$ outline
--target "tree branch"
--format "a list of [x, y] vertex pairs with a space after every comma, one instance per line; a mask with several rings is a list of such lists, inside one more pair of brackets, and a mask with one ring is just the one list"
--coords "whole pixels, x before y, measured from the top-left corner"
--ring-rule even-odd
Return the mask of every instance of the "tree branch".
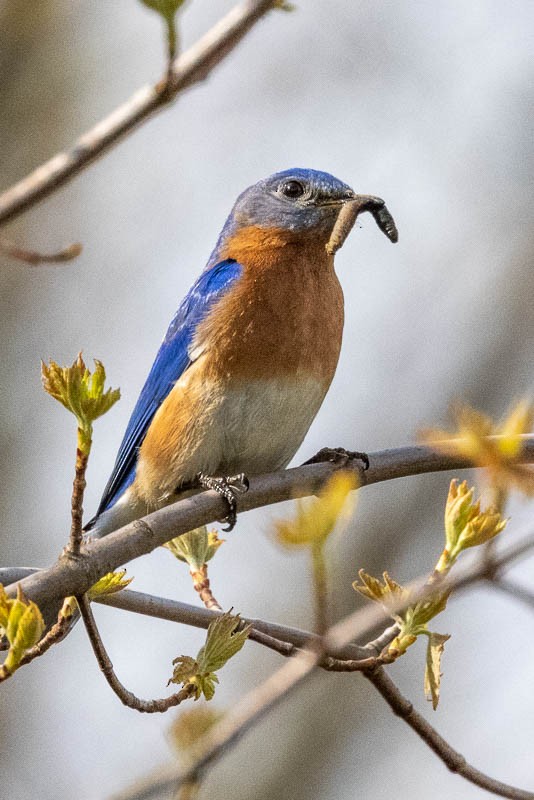
[[[183, 624], [206, 630], [210, 624], [221, 613], [193, 605], [136, 591], [125, 589], [120, 592], [96, 597], [94, 602], [115, 608], [156, 618]], [[318, 642], [320, 637], [308, 631], [255, 618], [242, 617], [244, 625], [252, 625], [248, 638], [286, 657], [294, 655], [296, 650], [311, 642]], [[362, 647], [352, 643], [336, 655], [350, 661], [367, 659], [378, 654], [395, 636], [397, 631], [396, 626], [390, 626], [377, 640]], [[0, 583], [16, 582], [37, 571], [33, 568], [0, 568]]]
[[[322, 640], [314, 640], [312, 645], [301, 650], [262, 684], [240, 699], [206, 735], [198, 746], [199, 755], [186, 771], [174, 767], [158, 769], [158, 773], [134, 788], [115, 796], [113, 800], [146, 800], [158, 793], [177, 789], [185, 783], [198, 779], [236, 743], [246, 731], [258, 722], [283, 699], [310, 676], [315, 669], [320, 666], [325, 654], [333, 651], [338, 655], [355, 639], [360, 638], [374, 628], [380, 615], [385, 616], [381, 609], [374, 605], [362, 608], [330, 628]], [[449, 767], [477, 785], [513, 800], [534, 800], [534, 794], [495, 781], [472, 767], [419, 715], [412, 708], [381, 669], [373, 668], [366, 675], [390, 704], [395, 712], [402, 716]], [[481, 559], [466, 568], [457, 568], [457, 575], [432, 586], [422, 586], [422, 579], [412, 582], [407, 589], [422, 587], [403, 602], [399, 600], [390, 610], [399, 614], [406, 606], [427, 598], [434, 592], [463, 587], [485, 577], [486, 563]], [[504, 564], [526, 552], [534, 546], [533, 535], [510, 547], [496, 559]]]
[[[97, 541], [90, 542], [75, 560], [64, 553], [52, 567], [33, 574], [22, 580], [21, 584], [24, 594], [41, 606], [46, 601], [59, 605], [64, 597], [83, 594], [102, 576], [135, 558], [148, 553], [172, 538], [223, 517], [227, 509], [224, 500], [214, 491], [206, 491], [180, 501], [133, 522]], [[238, 511], [245, 511], [295, 498], [315, 494], [338, 467], [331, 463], [308, 465], [252, 478], [249, 491], [238, 499]], [[355, 463], [352, 468], [357, 470], [362, 486], [396, 478], [431, 472], [465, 469], [473, 465], [464, 459], [442, 455], [422, 445], [370, 453], [370, 467], [366, 472]], [[524, 464], [534, 462], [534, 439], [525, 441], [521, 460]], [[11, 584], [6, 590], [13, 597], [16, 593], [16, 585]]]
[[128, 100], [79, 138], [70, 149], [59, 153], [0, 195], [0, 223], [5, 223], [29, 208], [64, 184], [133, 130], [186, 89], [205, 78], [237, 45], [258, 20], [274, 7], [274, 0], [246, 0], [236, 6], [194, 45], [174, 61], [167, 77], [158, 86], [148, 86], [139, 90]]
[[23, 248], [4, 238], [0, 238], [0, 253], [5, 253], [12, 258], [26, 263], [32, 266], [36, 266], [45, 263], [61, 263], [69, 261], [79, 256], [82, 251], [82, 245], [79, 243], [74, 243], [54, 253], [43, 253], [33, 250], [27, 248]]
[[458, 774], [468, 781], [495, 795], [512, 800], [534, 800], [534, 793], [511, 786], [491, 778], [467, 763], [466, 759], [451, 746], [426, 720], [401, 693], [395, 684], [381, 667], [364, 673], [364, 674], [386, 701], [394, 713], [406, 722], [430, 748], [447, 767], [451, 771]]
[[111, 660], [108, 655], [97, 627], [87, 595], [83, 595], [77, 599], [80, 610], [92, 648], [100, 668], [110, 687], [125, 706], [143, 713], [162, 713], [191, 697], [194, 693], [194, 688], [191, 684], [183, 688], [178, 692], [165, 698], [150, 700], [143, 700], [125, 688], [116, 675]]
[[[96, 602], [132, 612], [206, 629], [213, 620], [220, 612], [208, 610], [177, 601], [152, 596], [147, 594], [126, 589], [120, 592], [98, 598]], [[252, 625], [248, 638], [286, 656], [294, 655], [296, 650], [312, 643], [316, 644], [320, 643], [320, 637], [308, 631], [263, 620], [242, 616], [243, 625]], [[353, 660], [367, 658], [371, 655], [377, 655], [367, 648], [351, 643], [343, 651], [340, 657]]]

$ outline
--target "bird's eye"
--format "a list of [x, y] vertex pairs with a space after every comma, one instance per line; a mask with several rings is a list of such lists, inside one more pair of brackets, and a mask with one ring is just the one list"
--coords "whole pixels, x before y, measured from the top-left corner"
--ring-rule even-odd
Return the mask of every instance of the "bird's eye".
[[305, 193], [305, 189], [302, 183], [296, 180], [290, 180], [281, 185], [280, 192], [286, 197], [292, 199], [296, 199], [300, 197]]

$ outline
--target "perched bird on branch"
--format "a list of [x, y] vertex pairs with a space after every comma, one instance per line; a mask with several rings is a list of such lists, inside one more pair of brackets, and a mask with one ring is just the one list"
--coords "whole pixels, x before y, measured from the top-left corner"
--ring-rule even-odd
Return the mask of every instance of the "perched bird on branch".
[[284, 468], [295, 454], [320, 407], [334, 375], [341, 346], [344, 314], [342, 291], [334, 270], [334, 253], [342, 244], [360, 211], [371, 211], [380, 228], [393, 241], [398, 240], [394, 222], [381, 199], [355, 194], [351, 188], [328, 173], [307, 169], [292, 169], [272, 175], [245, 190], [237, 200], [225, 224], [206, 267], [181, 304], [170, 325], [133, 412], [95, 518], [85, 527], [91, 536], [102, 536], [201, 487], [215, 489], [228, 499], [230, 527], [235, 521], [235, 492], [246, 490], [248, 476]]

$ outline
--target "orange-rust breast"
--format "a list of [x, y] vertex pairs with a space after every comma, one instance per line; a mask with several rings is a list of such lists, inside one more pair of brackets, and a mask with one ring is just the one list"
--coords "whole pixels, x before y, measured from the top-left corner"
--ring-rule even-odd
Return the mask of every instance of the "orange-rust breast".
[[243, 275], [228, 294], [219, 301], [199, 327], [194, 346], [208, 351], [213, 378], [246, 379], [264, 379], [270, 377], [315, 377], [328, 386], [334, 375], [341, 345], [343, 322], [343, 294], [333, 266], [333, 257], [327, 254], [323, 242], [304, 234], [285, 230], [244, 227], [228, 239], [221, 254], [221, 258], [234, 258], [244, 267]]

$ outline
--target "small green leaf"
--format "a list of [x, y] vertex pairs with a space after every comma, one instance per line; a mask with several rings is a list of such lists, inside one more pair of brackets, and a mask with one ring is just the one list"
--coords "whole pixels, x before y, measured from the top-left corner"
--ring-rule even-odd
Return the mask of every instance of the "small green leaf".
[[45, 626], [41, 613], [36, 604], [30, 601], [25, 608], [23, 613], [20, 617], [14, 633], [10, 638], [11, 646], [11, 654], [15, 663], [18, 664], [24, 653], [38, 642], [44, 632]]
[[445, 547], [435, 568], [436, 572], [447, 574], [462, 551], [471, 547], [481, 545], [498, 535], [505, 527], [507, 522], [494, 507], [481, 511], [480, 500], [474, 502], [474, 488], [469, 488], [466, 480], [459, 484], [457, 480], [451, 480], [445, 511], [445, 534], [446, 542]]
[[388, 609], [388, 601], [390, 606], [409, 597], [409, 593], [399, 584], [394, 581], [386, 570], [383, 574], [384, 584], [380, 580], [368, 574], [361, 568], [358, 574], [361, 581], [361, 585], [356, 581], [353, 582], [353, 588], [363, 596], [373, 601], [382, 603]]
[[444, 649], [444, 645], [451, 635], [445, 635], [433, 632], [429, 632], [428, 637], [425, 674], [424, 681], [424, 689], [427, 699], [432, 702], [433, 709], [436, 710], [439, 702], [441, 674], [441, 660]]
[[216, 685], [219, 681], [215, 673], [211, 673], [211, 672], [196, 676], [192, 683], [196, 684], [197, 689], [196, 698], [197, 700], [202, 693], [208, 702], [214, 697]]
[[241, 622], [238, 615], [234, 616], [227, 612], [214, 620], [209, 626], [205, 645], [199, 650], [196, 660], [189, 656], [180, 656], [173, 660], [174, 669], [173, 674], [168, 683], [182, 683], [184, 687], [188, 685], [193, 685], [196, 700], [203, 694], [206, 700], [211, 700], [215, 692], [215, 685], [219, 682], [215, 671], [224, 666], [228, 660], [242, 648], [250, 629], [249, 625], [242, 631], [237, 630]]
[[350, 493], [358, 487], [357, 475], [351, 471], [340, 471], [334, 473], [327, 482], [317, 498], [311, 499], [306, 501], [298, 500], [296, 504], [296, 517], [291, 520], [279, 520], [274, 523], [277, 538], [280, 543], [288, 547], [308, 546], [320, 541], [324, 542], [334, 529], [339, 521], [350, 517], [354, 507], [354, 502], [350, 502]]
[[469, 488], [466, 480], [459, 484], [457, 480], [453, 479], [450, 484], [449, 492], [446, 504], [445, 515], [446, 546], [449, 551], [454, 549], [463, 530], [467, 524], [480, 510], [480, 504], [473, 504], [474, 492], [474, 487]]
[[173, 675], [169, 680], [167, 685], [170, 683], [187, 683], [198, 674], [200, 668], [197, 660], [189, 656], [182, 655], [174, 659], [172, 663], [175, 665]]
[[38, 606], [32, 601], [27, 599], [19, 587], [16, 599], [9, 598], [5, 592], [4, 587], [0, 585], [0, 625], [9, 643], [9, 650], [2, 666], [5, 672], [11, 673], [16, 670], [25, 652], [36, 644], [40, 639], [45, 629], [45, 624]]
[[105, 376], [105, 370], [103, 364], [95, 359], [95, 369], [93, 373], [88, 370], [80, 353], [76, 361], [69, 367], [60, 367], [56, 362], [52, 361], [48, 365], [42, 362], [41, 369], [44, 390], [75, 415], [80, 429], [90, 435], [92, 424], [96, 419], [106, 413], [120, 398], [120, 391], [113, 389], [104, 390]]
[[411, 615], [411, 622], [414, 628], [426, 625], [432, 619], [444, 610], [445, 610], [450, 593], [448, 592], [438, 594], [427, 600], [418, 601], [415, 606], [407, 610]]
[[206, 526], [202, 526], [173, 539], [163, 545], [178, 559], [188, 564], [192, 571], [200, 571], [207, 562], [212, 559], [218, 549], [224, 540], [218, 538], [217, 533], [213, 531], [208, 532]]
[[87, 593], [90, 600], [93, 600], [98, 597], [115, 593], [120, 591], [128, 586], [132, 581], [134, 577], [125, 579], [126, 569], [108, 573], [101, 578], [91, 587]]
[[251, 626], [246, 626], [242, 631], [238, 631], [241, 621], [238, 615], [234, 616], [227, 612], [214, 620], [209, 626], [205, 645], [200, 650], [197, 657], [202, 672], [207, 673], [215, 671], [223, 667], [229, 659], [241, 650], [248, 636]]
[[508, 521], [502, 519], [500, 514], [492, 509], [490, 509], [479, 514], [466, 525], [459, 538], [455, 550], [451, 555], [459, 554], [461, 551], [474, 546], [478, 546], [487, 542], [499, 534], [505, 527]]

